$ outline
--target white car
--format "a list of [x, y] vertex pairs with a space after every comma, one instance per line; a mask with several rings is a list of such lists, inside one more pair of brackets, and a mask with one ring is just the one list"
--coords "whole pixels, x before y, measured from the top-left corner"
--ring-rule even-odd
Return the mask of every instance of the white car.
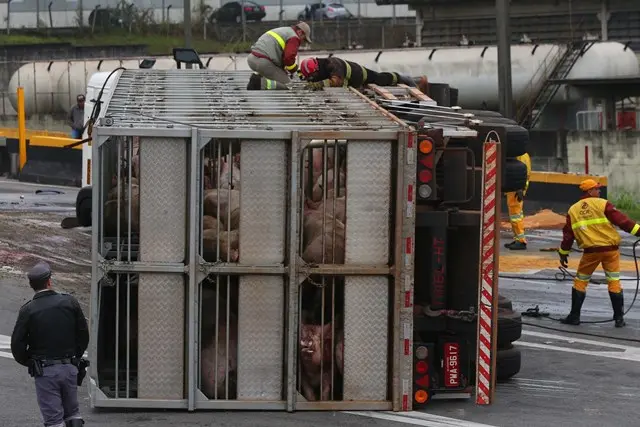
[[304, 10], [299, 13], [298, 18], [300, 20], [307, 20], [314, 19], [312, 20], [331, 19], [351, 19], [353, 16], [345, 6], [339, 3], [326, 3], [322, 2], [320, 3], [316, 3], [306, 6]]

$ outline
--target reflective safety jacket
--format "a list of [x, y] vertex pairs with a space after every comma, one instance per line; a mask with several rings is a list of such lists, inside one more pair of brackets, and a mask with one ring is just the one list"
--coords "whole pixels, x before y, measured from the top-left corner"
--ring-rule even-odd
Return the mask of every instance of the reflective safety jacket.
[[518, 160], [525, 164], [527, 168], [527, 177], [526, 184], [524, 189], [523, 194], [526, 194], [527, 191], [529, 186], [529, 181], [531, 173], [531, 161], [530, 156], [526, 153], [516, 158]]
[[296, 59], [301, 40], [292, 27], [280, 27], [268, 31], [259, 37], [251, 49], [253, 55], [271, 60], [276, 65], [290, 72], [295, 72], [297, 69]]
[[637, 235], [640, 230], [640, 226], [621, 212], [616, 209], [614, 205], [605, 199], [587, 196], [570, 207], [563, 230], [563, 239], [559, 252], [563, 254], [568, 254], [575, 238], [579, 246], [585, 253], [594, 252], [603, 252], [617, 249], [621, 239], [614, 225], [631, 234]]

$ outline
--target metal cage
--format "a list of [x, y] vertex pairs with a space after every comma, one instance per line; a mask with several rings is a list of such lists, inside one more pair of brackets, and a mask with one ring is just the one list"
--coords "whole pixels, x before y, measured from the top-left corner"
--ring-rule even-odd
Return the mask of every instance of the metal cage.
[[[121, 72], [94, 131], [93, 160], [92, 302], [90, 390], [93, 407], [286, 410], [401, 410], [411, 378], [413, 258], [415, 165], [413, 161], [413, 130], [353, 90], [341, 88], [312, 92], [298, 90], [262, 92], [243, 89], [248, 73], [229, 73], [206, 70], [134, 70]], [[301, 382], [301, 365], [316, 367], [301, 355], [306, 288], [311, 282], [321, 304], [319, 329], [332, 332], [328, 345], [320, 335], [320, 384], [314, 384], [318, 399]], [[322, 177], [316, 182], [322, 204], [321, 250], [309, 256], [305, 222], [310, 182], [304, 177], [317, 171], [311, 159], [322, 158]], [[232, 170], [222, 178], [219, 165], [239, 154], [240, 179], [236, 196]], [[343, 249], [336, 249], [337, 201], [343, 201]], [[237, 241], [231, 242], [232, 197], [237, 196]], [[330, 398], [323, 400], [323, 373], [331, 370]], [[215, 183], [205, 178], [211, 161], [216, 162]], [[215, 210], [215, 233], [203, 217]], [[323, 368], [326, 343], [331, 361]], [[227, 233], [227, 251], [222, 250], [222, 234]], [[341, 302], [340, 314], [335, 314], [337, 293]], [[332, 151], [334, 168], [326, 161]], [[324, 307], [329, 294], [333, 305]], [[339, 341], [342, 361], [337, 363]], [[326, 240], [334, 244], [327, 253]], [[332, 190], [333, 204], [326, 203]], [[329, 183], [330, 169], [336, 174]]]

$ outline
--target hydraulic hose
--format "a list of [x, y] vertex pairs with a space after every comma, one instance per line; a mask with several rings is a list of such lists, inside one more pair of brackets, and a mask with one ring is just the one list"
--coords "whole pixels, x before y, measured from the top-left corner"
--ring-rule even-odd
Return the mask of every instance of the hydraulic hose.
[[[559, 266], [560, 271], [556, 273], [554, 278], [536, 278], [527, 276], [509, 275], [499, 275], [500, 278], [504, 278], [535, 281], [543, 281], [547, 280], [558, 281], [563, 281], [569, 278], [576, 278], [566, 268]], [[640, 270], [637, 253], [637, 247], [640, 243], [640, 239], [637, 239], [632, 246], [632, 256], [634, 260], [636, 275], [636, 287], [633, 298], [627, 309], [624, 311], [624, 315], [630, 312], [636, 302], [640, 289]], [[540, 312], [539, 307], [537, 306], [526, 310], [523, 314], [524, 316], [544, 318], [555, 321], [560, 322], [563, 320], [549, 316], [548, 313]], [[606, 319], [608, 320], [588, 321], [582, 321], [579, 323], [592, 324], [596, 324], [612, 322], [615, 319]], [[583, 335], [597, 336], [600, 337], [600, 335], [594, 334], [582, 333], [574, 332]], [[522, 322], [524, 324], [537, 327], [543, 327], [540, 325]], [[568, 332], [572, 332], [561, 329], [558, 331]], [[599, 284], [599, 282], [590, 281], [590, 282]], [[542, 328], [549, 329], [547, 326]], [[635, 342], [639, 340], [630, 340]]]

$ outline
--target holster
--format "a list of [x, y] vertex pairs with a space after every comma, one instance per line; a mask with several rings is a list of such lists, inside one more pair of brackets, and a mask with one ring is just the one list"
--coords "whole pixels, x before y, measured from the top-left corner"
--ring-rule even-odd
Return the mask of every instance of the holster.
[[36, 359], [30, 359], [29, 361], [28, 368], [28, 372], [30, 376], [35, 378], [37, 377], [41, 377], [43, 374], [43, 366], [41, 361]]
[[89, 360], [82, 358], [73, 358], [72, 363], [76, 366], [78, 370], [77, 379], [77, 386], [81, 386], [84, 379], [86, 375], [86, 370], [87, 368], [90, 364]]

